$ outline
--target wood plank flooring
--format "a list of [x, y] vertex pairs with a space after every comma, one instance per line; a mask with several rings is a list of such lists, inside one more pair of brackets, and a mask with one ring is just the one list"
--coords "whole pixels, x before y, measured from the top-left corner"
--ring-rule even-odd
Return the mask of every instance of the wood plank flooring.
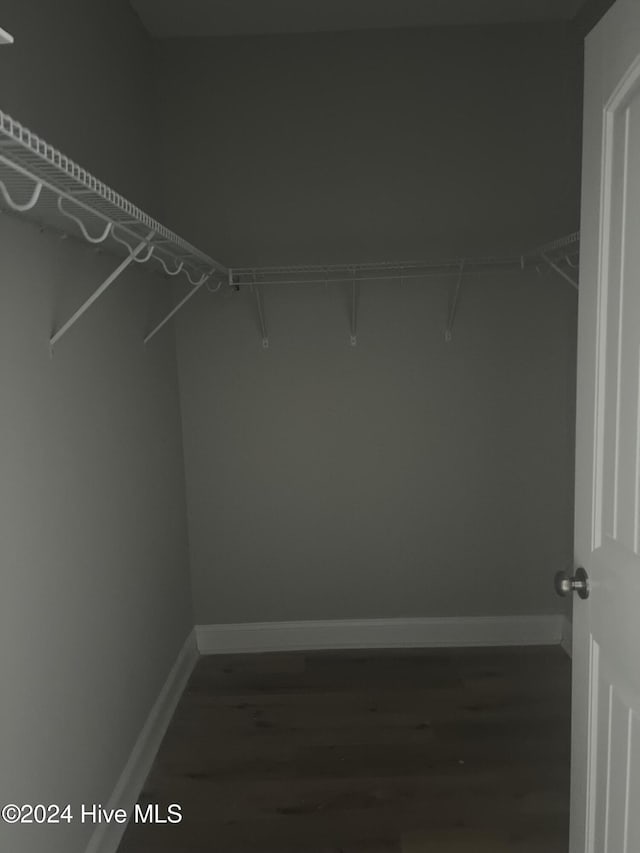
[[181, 804], [184, 817], [179, 825], [128, 825], [119, 853], [352, 853], [568, 853], [570, 718], [570, 661], [558, 647], [543, 648], [247, 655], [204, 657], [199, 662], [180, 703], [139, 802], [143, 804]]

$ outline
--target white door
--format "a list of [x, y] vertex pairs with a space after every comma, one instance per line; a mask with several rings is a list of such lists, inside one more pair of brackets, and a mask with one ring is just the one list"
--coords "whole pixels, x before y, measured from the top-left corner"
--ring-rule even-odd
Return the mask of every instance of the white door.
[[640, 0], [619, 0], [586, 40], [585, 133], [584, 140], [581, 260], [579, 315], [575, 549], [576, 564], [585, 567], [591, 581], [588, 600], [574, 599], [574, 640], [571, 853], [640, 853]]

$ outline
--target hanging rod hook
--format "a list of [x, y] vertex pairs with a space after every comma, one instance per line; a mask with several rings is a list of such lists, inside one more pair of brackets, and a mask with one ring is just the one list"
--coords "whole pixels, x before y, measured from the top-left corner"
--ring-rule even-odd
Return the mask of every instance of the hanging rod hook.
[[215, 288], [211, 288], [208, 283], [211, 278], [212, 280], [216, 271], [216, 267], [214, 265], [207, 274], [205, 281], [206, 287], [209, 292], [214, 293], [218, 292], [221, 288], [226, 279], [221, 278]]
[[111, 235], [114, 240], [124, 246], [128, 251], [130, 255], [133, 255], [133, 261], [140, 263], [145, 263], [150, 259], [156, 247], [149, 242], [155, 237], [155, 232], [151, 232], [145, 240], [144, 242], [147, 243], [148, 249], [147, 254], [141, 257], [137, 256], [134, 250], [127, 241], [117, 235], [115, 229], [115, 225], [112, 222]]
[[199, 280], [194, 280], [187, 269], [185, 269], [185, 274], [188, 280], [193, 287], [200, 287], [210, 277], [210, 273], [203, 273]]
[[80, 229], [84, 237], [89, 243], [96, 244], [104, 242], [107, 238], [112, 230], [113, 224], [111, 221], [108, 222], [103, 234], [98, 237], [92, 237], [88, 232], [82, 220], [64, 208], [63, 203], [63, 196], [58, 196], [57, 205], [59, 212], [76, 223]]
[[134, 257], [134, 261], [141, 264], [146, 263], [150, 259], [153, 254], [155, 250], [155, 245], [149, 244], [148, 250], [145, 256], [140, 257], [138, 256]]
[[6, 204], [12, 210], [16, 212], [25, 212], [33, 208], [38, 202], [42, 189], [42, 182], [36, 182], [31, 198], [23, 204], [15, 202], [11, 197], [3, 181], [0, 181], [0, 191]]
[[115, 225], [112, 229], [111, 235], [114, 240], [122, 245], [132, 254], [132, 249], [130, 245], [127, 241], [120, 237], [116, 234]]
[[184, 266], [184, 261], [180, 261], [177, 266], [175, 270], [170, 270], [165, 262], [161, 257], [157, 256], [157, 259], [160, 263], [168, 276], [175, 276], [180, 273]]

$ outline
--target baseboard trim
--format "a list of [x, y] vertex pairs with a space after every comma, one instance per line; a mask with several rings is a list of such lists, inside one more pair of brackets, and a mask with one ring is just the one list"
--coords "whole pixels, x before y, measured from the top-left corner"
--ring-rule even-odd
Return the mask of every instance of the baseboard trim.
[[[150, 711], [123, 770], [117, 782], [107, 805], [106, 809], [124, 809], [127, 814], [131, 814], [150, 770], [162, 740], [176, 707], [199, 656], [195, 634], [193, 630], [187, 638], [170, 671]], [[86, 849], [85, 853], [116, 853], [122, 837], [126, 828], [126, 824], [109, 823], [111, 824], [97, 824]]]
[[562, 648], [571, 659], [572, 655], [572, 622], [567, 617], [563, 617], [562, 622], [562, 634], [560, 644]]
[[397, 648], [535, 645], [556, 645], [561, 642], [563, 619], [562, 615], [532, 615], [534, 616], [422, 618], [346, 620], [196, 625], [197, 648], [201, 654], [214, 654], [370, 648]]

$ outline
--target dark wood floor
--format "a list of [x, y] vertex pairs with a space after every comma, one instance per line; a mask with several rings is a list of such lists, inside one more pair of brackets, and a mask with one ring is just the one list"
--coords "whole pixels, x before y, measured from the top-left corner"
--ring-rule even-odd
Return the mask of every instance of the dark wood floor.
[[570, 725], [570, 661], [559, 648], [264, 655], [202, 658], [199, 662], [173, 720], [139, 802], [182, 805], [183, 823], [172, 826], [129, 825], [120, 850], [124, 853], [398, 853], [567, 853]]

